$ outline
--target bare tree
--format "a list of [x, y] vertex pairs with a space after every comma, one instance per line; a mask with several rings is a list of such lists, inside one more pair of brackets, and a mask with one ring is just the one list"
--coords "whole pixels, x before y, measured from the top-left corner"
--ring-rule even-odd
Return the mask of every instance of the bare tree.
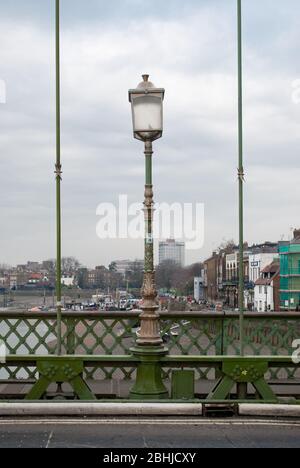
[[[81, 266], [80, 262], [74, 257], [63, 257], [61, 261], [62, 269], [63, 272], [68, 273], [75, 273]], [[56, 269], [56, 260], [54, 259], [50, 259], [42, 263], [50, 273], [55, 273]]]
[[220, 252], [221, 251], [228, 251], [228, 252], [232, 251], [235, 246], [236, 248], [236, 244], [233, 238], [228, 240], [224, 240], [219, 246], [217, 250]]
[[81, 266], [79, 261], [74, 257], [63, 257], [62, 260], [62, 271], [66, 273], [75, 273], [80, 267]]
[[111, 262], [109, 266], [109, 271], [111, 272], [115, 272], [117, 271], [116, 262]]
[[54, 259], [49, 259], [45, 261], [44, 260], [43, 264], [46, 270], [50, 273], [54, 274], [56, 270], [56, 260]]
[[201, 271], [203, 268], [203, 264], [199, 263], [189, 266], [184, 268], [177, 264], [173, 261], [165, 261], [157, 267], [156, 272], [156, 282], [158, 287], [164, 289], [170, 290], [175, 289], [178, 295], [186, 295], [193, 294], [194, 282], [194, 277], [201, 275]]

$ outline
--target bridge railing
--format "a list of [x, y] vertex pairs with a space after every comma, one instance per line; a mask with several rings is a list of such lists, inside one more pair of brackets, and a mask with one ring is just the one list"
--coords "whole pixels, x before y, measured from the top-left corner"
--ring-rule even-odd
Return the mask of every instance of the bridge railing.
[[[239, 352], [239, 318], [237, 313], [163, 312], [161, 316], [162, 335], [171, 356], [237, 356]], [[62, 353], [68, 355], [84, 355], [129, 356], [139, 327], [139, 312], [64, 312], [62, 322]], [[7, 362], [0, 367], [0, 380], [24, 380], [36, 378], [36, 368], [21, 360], [21, 356], [32, 355], [50, 355], [55, 353], [56, 339], [56, 313], [43, 312], [39, 313], [12, 311], [10, 312], [0, 312], [0, 339], [5, 344], [8, 356], [18, 356], [17, 362], [13, 366]], [[245, 356], [291, 356], [294, 351], [293, 342], [300, 338], [300, 314], [256, 313], [245, 313]], [[92, 380], [118, 379], [131, 380], [135, 375], [135, 368], [128, 358], [128, 365], [101, 366], [85, 367], [85, 377]], [[269, 370], [267, 378], [273, 380], [282, 380], [300, 378], [300, 369], [277, 367]], [[200, 366], [196, 368], [196, 379], [216, 379], [216, 369]], [[165, 376], [169, 375], [170, 369], [164, 368]]]

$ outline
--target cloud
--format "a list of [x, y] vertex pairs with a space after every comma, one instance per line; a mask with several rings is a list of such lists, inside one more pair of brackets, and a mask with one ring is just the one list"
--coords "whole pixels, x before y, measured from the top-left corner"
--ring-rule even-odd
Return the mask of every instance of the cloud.
[[[155, 84], [166, 87], [164, 138], [154, 144], [155, 197], [158, 201], [203, 202], [206, 206], [206, 241], [203, 250], [187, 254], [190, 262], [204, 257], [225, 238], [237, 237], [237, 122], [235, 2], [206, 1], [174, 2], [118, 1], [112, 2], [65, 0], [62, 4], [61, 65], [62, 79], [62, 141], [63, 181], [62, 191], [64, 255], [75, 255], [88, 265], [107, 263], [113, 258], [142, 256], [142, 246], [130, 241], [100, 241], [96, 236], [96, 208], [101, 201], [116, 202], [120, 193], [127, 193], [132, 203], [143, 198], [143, 149], [141, 143], [133, 140], [127, 91], [138, 84], [142, 73], [149, 72]], [[2, 65], [0, 76], [7, 84], [7, 104], [0, 106], [0, 185], [1, 189], [0, 206], [3, 223], [0, 256], [1, 262], [20, 263], [30, 258], [41, 259], [54, 255], [55, 227], [54, 205], [55, 111], [53, 13], [51, 2], [41, 9], [41, 2], [19, 2], [15, 0], [2, 8], [0, 24], [0, 60]], [[300, 11], [299, 3], [289, 0], [290, 8], [283, 8], [280, 1], [245, 2], [244, 17], [244, 103], [246, 187], [247, 238], [250, 242], [278, 238], [298, 221], [296, 206], [286, 200], [299, 200], [299, 184], [290, 182], [290, 170], [296, 176], [299, 166], [300, 106], [292, 101], [292, 82], [300, 76], [293, 53], [300, 35], [295, 18]], [[272, 222], [265, 222], [272, 214]]]

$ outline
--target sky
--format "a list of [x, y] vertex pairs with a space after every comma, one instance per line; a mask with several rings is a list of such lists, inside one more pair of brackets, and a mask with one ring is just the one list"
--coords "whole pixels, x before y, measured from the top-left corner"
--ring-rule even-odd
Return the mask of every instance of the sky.
[[[148, 73], [156, 86], [165, 88], [163, 138], [154, 143], [153, 173], [156, 202], [205, 204], [203, 247], [187, 251], [187, 264], [203, 260], [226, 239], [238, 239], [237, 53], [236, 36], [236, 0], [110, 0], [61, 0], [61, 118], [63, 175], [62, 190], [62, 212], [63, 256], [76, 256], [85, 266], [108, 265], [112, 260], [143, 258], [143, 241], [131, 239], [101, 239], [95, 234], [98, 221], [97, 208], [100, 203], [118, 203], [119, 194], [128, 194], [129, 204], [143, 201], [144, 167], [142, 144], [133, 138], [128, 89], [136, 87], [143, 73]], [[6, 87], [6, 103], [0, 103], [0, 210], [1, 214], [0, 263], [15, 265], [31, 260], [39, 260], [55, 257], [55, 83], [54, 0], [0, 0], [0, 89]], [[243, 0], [244, 147], [245, 169], [245, 239], [250, 243], [290, 239], [292, 228], [299, 227], [300, 175], [300, 1], [294, 0]]]

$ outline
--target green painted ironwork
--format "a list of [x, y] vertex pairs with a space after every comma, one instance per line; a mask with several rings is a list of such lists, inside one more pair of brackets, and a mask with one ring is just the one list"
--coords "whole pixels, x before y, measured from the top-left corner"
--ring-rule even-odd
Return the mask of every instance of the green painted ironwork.
[[217, 383], [215, 387], [209, 395], [208, 400], [224, 400], [230, 397], [230, 394], [236, 384], [239, 391], [239, 386], [241, 383], [241, 387], [244, 392], [243, 398], [247, 398], [247, 384], [252, 384], [257, 391], [260, 398], [264, 400], [272, 401], [277, 404], [278, 400], [273, 391], [266, 381], [264, 376], [267, 374], [269, 366], [267, 361], [248, 360], [247, 358], [233, 359], [230, 361], [222, 363], [222, 371], [223, 375]]
[[195, 396], [195, 374], [194, 370], [172, 370], [171, 389], [171, 393], [172, 399], [177, 400], [192, 400]]
[[[239, 314], [218, 314], [188, 313], [175, 313], [161, 313], [161, 322], [162, 336], [170, 336], [166, 344], [170, 355], [185, 356], [239, 355]], [[134, 344], [136, 327], [139, 323], [139, 313], [90, 313], [64, 313], [62, 319], [62, 354], [73, 355], [105, 355], [109, 357], [119, 355], [130, 356], [130, 350]], [[41, 314], [29, 313], [0, 313], [0, 339], [6, 343], [8, 354], [20, 357], [24, 355], [54, 355], [56, 351], [56, 313], [45, 313]], [[292, 344], [300, 335], [300, 314], [286, 314], [286, 318], [279, 314], [252, 314], [245, 314], [244, 322], [245, 340], [245, 355], [253, 356], [270, 355], [291, 356], [294, 351]], [[102, 380], [111, 379], [132, 380], [135, 376], [135, 366], [120, 366], [113, 367], [107, 366], [94, 368], [93, 366], [85, 368], [85, 376], [90, 380]], [[13, 366], [5, 365], [0, 372], [0, 380], [36, 379], [36, 370], [33, 366], [23, 365]], [[276, 366], [268, 371], [267, 379], [282, 381], [300, 378], [300, 369], [293, 367], [280, 367]], [[220, 375], [217, 368], [198, 366], [195, 370], [195, 378], [213, 380]], [[166, 379], [170, 377], [171, 368], [163, 368]]]
[[61, 168], [61, 149], [60, 114], [60, 4], [59, 0], [56, 0], [55, 7], [55, 15], [56, 21], [55, 20], [56, 37], [56, 172], [56, 240], [57, 247], [56, 264], [56, 285], [57, 307], [57, 344], [56, 351], [59, 356], [61, 353], [61, 318], [62, 308], [61, 301], [62, 297], [61, 288], [61, 216], [61, 177], [62, 173]]
[[244, 174], [243, 157], [243, 86], [242, 63], [242, 5], [241, 0], [237, 0], [238, 35], [238, 129], [239, 151], [239, 164], [238, 169], [239, 191], [239, 303], [240, 325], [240, 355], [244, 356], [244, 218], [243, 195]]
[[153, 197], [149, 201], [149, 195], [148, 190], [153, 195], [152, 164], [152, 144], [145, 146], [145, 201], [144, 205], [145, 215], [145, 238], [144, 261], [144, 271], [153, 273], [154, 267], [154, 257], [153, 234], [153, 209], [154, 211], [153, 202]]
[[130, 391], [130, 398], [134, 400], [160, 400], [168, 398], [169, 394], [164, 384], [161, 364], [161, 360], [166, 354], [166, 349], [160, 348], [153, 349], [153, 347], [135, 347], [134, 356], [138, 357], [139, 361], [134, 385]]
[[51, 383], [69, 383], [73, 389], [76, 396], [81, 400], [91, 401], [96, 399], [83, 378], [84, 366], [82, 360], [67, 360], [60, 357], [56, 357], [55, 360], [47, 360], [47, 358], [43, 358], [43, 360], [37, 362], [37, 371], [39, 375], [35, 384], [26, 396], [25, 400], [38, 400], [43, 397]]
[[145, 184], [148, 186], [152, 186], [153, 182], [152, 175], [153, 170], [152, 169], [152, 155], [151, 153], [147, 153], [146, 155], [145, 153]]
[[[215, 386], [203, 401], [212, 402], [232, 401], [236, 402], [242, 400], [254, 402], [258, 401], [272, 403], [278, 403], [283, 400], [276, 396], [266, 378], [267, 370], [275, 366], [297, 366], [290, 357], [284, 356], [237, 357], [227, 356], [161, 356], [159, 367], [150, 350], [147, 360], [145, 352], [142, 357], [142, 363], [145, 368], [141, 368], [141, 358], [130, 356], [83, 356], [79, 355], [69, 356], [37, 356], [33, 355], [23, 356], [7, 356], [7, 365], [15, 365], [22, 363], [36, 367], [38, 374], [36, 382], [28, 393], [25, 399], [32, 400], [43, 398], [48, 387], [53, 382], [67, 382], [72, 386], [77, 397], [83, 400], [94, 400], [95, 398], [83, 377], [83, 370], [88, 366], [96, 366], [105, 365], [116, 366], [122, 363], [124, 366], [133, 365], [143, 370], [144, 379], [143, 386], [139, 381], [138, 392], [134, 392], [135, 386], [131, 392], [131, 397], [139, 401], [150, 399], [157, 401], [168, 397], [167, 393], [161, 378], [161, 368], [167, 366], [172, 369], [181, 368], [193, 369], [198, 366], [221, 368], [222, 376]], [[246, 387], [245, 394], [240, 396], [232, 389], [236, 385], [253, 385], [258, 393], [250, 398]], [[296, 402], [292, 392], [289, 402]], [[186, 399], [184, 394], [181, 399]], [[191, 400], [197, 400], [195, 396]]]

